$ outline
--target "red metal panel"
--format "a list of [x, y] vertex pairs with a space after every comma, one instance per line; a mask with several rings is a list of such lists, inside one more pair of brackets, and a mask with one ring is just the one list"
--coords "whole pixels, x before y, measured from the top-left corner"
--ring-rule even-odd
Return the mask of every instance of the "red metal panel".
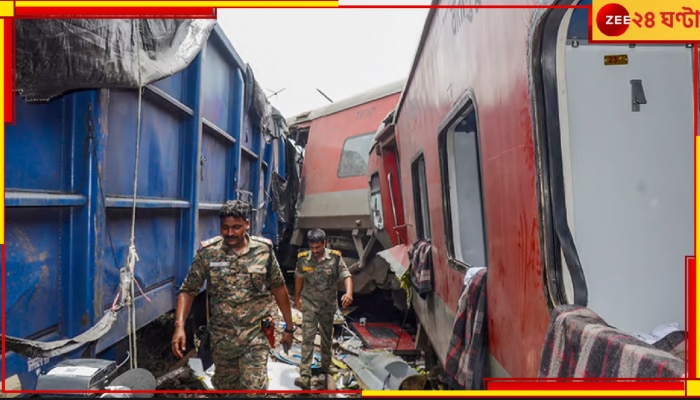
[[[381, 144], [377, 144], [376, 148], [370, 153], [368, 179], [376, 172], [379, 176], [384, 222], [384, 230], [389, 237], [393, 245], [403, 244], [407, 244], [407, 238], [402, 197], [398, 171], [398, 160], [396, 154], [395, 142], [388, 146]], [[391, 193], [388, 177], [391, 173]], [[392, 201], [392, 192], [393, 194], [393, 204]]]
[[[453, 106], [468, 89], [475, 94], [478, 117], [487, 242], [490, 351], [510, 375], [517, 377], [536, 376], [542, 347], [549, 318], [549, 310], [544, 296], [532, 127], [528, 78], [528, 32], [534, 9], [489, 9], [469, 10], [471, 17], [455, 25], [455, 16], [465, 10], [440, 9], [434, 18], [400, 110], [397, 125], [401, 162], [403, 198], [409, 232], [409, 242], [417, 239], [411, 176], [411, 162], [419, 152], [423, 152], [426, 163], [433, 248], [434, 285], [437, 295], [455, 312], [463, 275], [448, 266], [438, 151], [438, 127]], [[452, 328], [444, 325], [433, 332]]]
[[303, 185], [304, 194], [335, 192], [349, 190], [368, 189], [367, 175], [343, 178], [338, 178], [338, 167], [342, 146], [347, 138], [366, 133], [374, 133], [386, 115], [396, 106], [399, 97], [398, 93], [316, 119], [311, 122], [305, 158], [302, 170]]

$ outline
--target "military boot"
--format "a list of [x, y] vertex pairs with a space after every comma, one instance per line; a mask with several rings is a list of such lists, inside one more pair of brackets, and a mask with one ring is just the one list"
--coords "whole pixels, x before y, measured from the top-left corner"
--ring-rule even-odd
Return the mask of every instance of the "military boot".
[[294, 383], [296, 386], [301, 388], [305, 390], [309, 390], [310, 388], [310, 377], [306, 376], [302, 376], [300, 377], [295, 379]]

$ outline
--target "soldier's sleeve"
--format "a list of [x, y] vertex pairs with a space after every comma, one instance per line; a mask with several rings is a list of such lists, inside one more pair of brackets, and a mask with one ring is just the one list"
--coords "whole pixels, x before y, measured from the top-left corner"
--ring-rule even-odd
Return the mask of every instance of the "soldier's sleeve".
[[305, 273], [303, 270], [303, 264], [304, 266], [303, 258], [308, 254], [304, 251], [298, 253], [296, 266], [295, 273], [295, 278], [303, 278]]
[[351, 274], [342, 256], [339, 256], [339, 261], [338, 265], [339, 273], [339, 281], [343, 281], [347, 278], [351, 277]]
[[206, 269], [207, 267], [206, 262], [200, 251], [197, 251], [191, 266], [181, 286], [180, 291], [188, 294], [197, 295], [202, 287], [207, 276]]
[[272, 257], [272, 260], [270, 264], [269, 284], [269, 287], [273, 289], [281, 286], [285, 284], [284, 276], [283, 275], [279, 264], [274, 252], [270, 251], [270, 257]]

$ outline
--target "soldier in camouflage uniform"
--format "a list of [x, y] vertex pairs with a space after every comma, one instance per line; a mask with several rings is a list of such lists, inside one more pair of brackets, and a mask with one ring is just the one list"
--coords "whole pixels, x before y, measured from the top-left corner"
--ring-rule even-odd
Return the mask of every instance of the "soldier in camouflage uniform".
[[282, 313], [287, 326], [281, 342], [291, 345], [293, 328], [290, 299], [281, 270], [269, 240], [248, 235], [249, 223], [249, 205], [239, 201], [229, 201], [220, 209], [221, 235], [202, 242], [189, 271], [181, 287], [177, 302], [175, 330], [172, 340], [172, 352], [181, 359], [185, 347], [186, 338], [184, 323], [195, 297], [206, 280], [210, 304], [209, 330], [215, 371], [212, 382], [217, 390], [268, 390], [267, 364], [270, 345], [262, 329], [262, 321], [270, 317], [270, 301], [273, 296]]
[[321, 362], [323, 370], [327, 373], [334, 374], [338, 372], [332, 363], [331, 343], [332, 339], [333, 316], [337, 308], [337, 281], [343, 280], [345, 292], [341, 299], [342, 308], [352, 304], [353, 296], [352, 278], [339, 250], [326, 249], [326, 233], [318, 228], [307, 232], [307, 240], [309, 244], [310, 251], [303, 251], [298, 254], [298, 259], [295, 275], [295, 297], [296, 307], [303, 312], [303, 338], [301, 351], [300, 378], [295, 379], [295, 385], [305, 389], [310, 389], [311, 365], [313, 360], [314, 340], [320, 325], [321, 347]]

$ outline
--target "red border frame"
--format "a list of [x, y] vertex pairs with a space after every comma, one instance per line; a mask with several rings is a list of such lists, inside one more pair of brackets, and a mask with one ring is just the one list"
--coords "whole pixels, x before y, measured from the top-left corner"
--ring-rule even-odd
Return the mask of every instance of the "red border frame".
[[[202, 18], [216, 18], [216, 9], [209, 7], [135, 7], [121, 8], [99, 7], [75, 8], [39, 7], [17, 7], [14, 18], [5, 18], [6, 23], [4, 28], [5, 38], [5, 108], [6, 124], [14, 124], [16, 116], [15, 99], [13, 92], [15, 85], [14, 72], [15, 50], [15, 18], [57, 18], [77, 17], [100, 18], [147, 18], [151, 17]], [[683, 390], [685, 386], [684, 380], [674, 380], [650, 382], [641, 380], [599, 379], [595, 381], [574, 379], [546, 380], [527, 378], [517, 378], [503, 379], [487, 378], [486, 382], [488, 390]], [[688, 333], [686, 369], [688, 380], [697, 380], [696, 357], [696, 273], [694, 256], [686, 256], [686, 325]], [[591, 6], [542, 6], [538, 5], [482, 6], [378, 5], [339, 5], [338, 8], [381, 8], [385, 9], [402, 8], [521, 8], [553, 9], [560, 8], [589, 8], [589, 38], [591, 31], [592, 14]], [[309, 393], [320, 394], [343, 393], [362, 393], [356, 390], [320, 391], [206, 391], [201, 390], [143, 391], [118, 391], [118, 393], [172, 394], [177, 393], [190, 394], [205, 393], [218, 394], [241, 393]], [[28, 390], [6, 391], [5, 384], [6, 373], [5, 352], [5, 314], [3, 306], [2, 312], [2, 391], [6, 393], [29, 394], [46, 394], [107, 393], [104, 391], [44, 391]], [[695, 102], [694, 129], [693, 136], [697, 136], [698, 120], [698, 44], [694, 43], [694, 84]], [[2, 272], [5, 277], [5, 245], [2, 243]], [[5, 280], [2, 280], [2, 294], [3, 304], [6, 295]], [[641, 43], [688, 43], [666, 41], [658, 42], [639, 42]], [[303, 7], [307, 8], [330, 8], [328, 7]], [[627, 43], [627, 42], [606, 42], [604, 43]], [[247, 8], [264, 8], [262, 7], [243, 7]], [[415, 396], [401, 396], [405, 398]]]

